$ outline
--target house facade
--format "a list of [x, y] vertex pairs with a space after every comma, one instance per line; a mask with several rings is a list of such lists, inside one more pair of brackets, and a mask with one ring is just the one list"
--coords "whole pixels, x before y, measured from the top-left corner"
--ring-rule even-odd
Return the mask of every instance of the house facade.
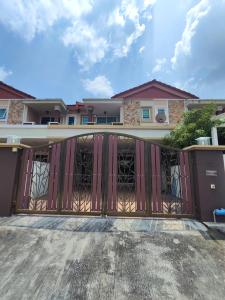
[[[29, 145], [40, 145], [61, 140], [65, 138], [82, 134], [101, 132], [111, 132], [121, 134], [127, 134], [154, 141], [158, 141], [170, 133], [180, 121], [185, 110], [196, 108], [210, 102], [209, 100], [200, 100], [197, 96], [155, 80], [125, 91], [115, 95], [109, 99], [101, 99], [97, 98], [85, 99], [72, 105], [68, 105], [61, 99], [37, 99], [32, 96], [0, 82], [0, 142], [15, 141]], [[215, 100], [221, 113], [224, 112], [225, 104], [225, 100]]]

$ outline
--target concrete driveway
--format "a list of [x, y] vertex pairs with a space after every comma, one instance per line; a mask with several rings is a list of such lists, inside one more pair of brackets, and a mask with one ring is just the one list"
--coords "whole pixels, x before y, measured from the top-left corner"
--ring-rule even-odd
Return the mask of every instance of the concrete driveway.
[[152, 299], [208, 299], [212, 300], [225, 299], [225, 235], [214, 229], [207, 230], [205, 226], [198, 222], [186, 220], [175, 220], [100, 218], [44, 216], [15, 216], [10, 218], [0, 218], [0, 299], [8, 300], [35, 299], [108, 299], [127, 299], [131, 300]]

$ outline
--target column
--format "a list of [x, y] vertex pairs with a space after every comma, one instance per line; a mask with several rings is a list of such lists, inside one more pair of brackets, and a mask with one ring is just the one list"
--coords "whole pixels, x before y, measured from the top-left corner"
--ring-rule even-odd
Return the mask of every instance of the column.
[[217, 146], [218, 144], [218, 138], [217, 127], [212, 127], [211, 132], [212, 141], [212, 145], [213, 145]]

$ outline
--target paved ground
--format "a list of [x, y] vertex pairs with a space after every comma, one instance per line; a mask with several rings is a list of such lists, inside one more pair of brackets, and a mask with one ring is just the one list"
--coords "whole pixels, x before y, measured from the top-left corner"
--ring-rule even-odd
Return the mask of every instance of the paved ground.
[[9, 218], [0, 218], [0, 299], [8, 300], [35, 299], [99, 299], [133, 300], [150, 299], [186, 299], [211, 300], [225, 299], [225, 234], [214, 229], [208, 229], [203, 225], [195, 221], [183, 220], [129, 219], [109, 218], [103, 219], [97, 218], [52, 217], [46, 216], [18, 216]]

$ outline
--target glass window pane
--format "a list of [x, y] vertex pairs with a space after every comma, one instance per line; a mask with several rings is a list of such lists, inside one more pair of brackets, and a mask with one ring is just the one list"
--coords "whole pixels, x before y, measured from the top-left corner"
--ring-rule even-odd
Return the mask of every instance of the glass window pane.
[[74, 125], [75, 123], [75, 117], [73, 116], [69, 116], [68, 121], [68, 125]]
[[112, 117], [107, 117], [107, 124], [110, 124], [114, 122], [117, 122], [117, 117], [115, 116], [110, 116]]
[[106, 117], [97, 117], [97, 124], [106, 124]]
[[44, 125], [48, 125], [49, 122], [54, 122], [55, 120], [55, 118], [53, 117], [42, 117], [41, 120], [41, 124]]
[[3, 120], [6, 118], [6, 114], [7, 110], [4, 108], [0, 108], [0, 119]]
[[87, 124], [89, 121], [89, 117], [87, 116], [82, 116], [82, 124]]
[[143, 119], [150, 119], [150, 109], [148, 108], [143, 108], [142, 111], [142, 115]]
[[160, 108], [159, 110], [158, 108], [158, 113], [165, 113], [165, 109], [164, 108]]

